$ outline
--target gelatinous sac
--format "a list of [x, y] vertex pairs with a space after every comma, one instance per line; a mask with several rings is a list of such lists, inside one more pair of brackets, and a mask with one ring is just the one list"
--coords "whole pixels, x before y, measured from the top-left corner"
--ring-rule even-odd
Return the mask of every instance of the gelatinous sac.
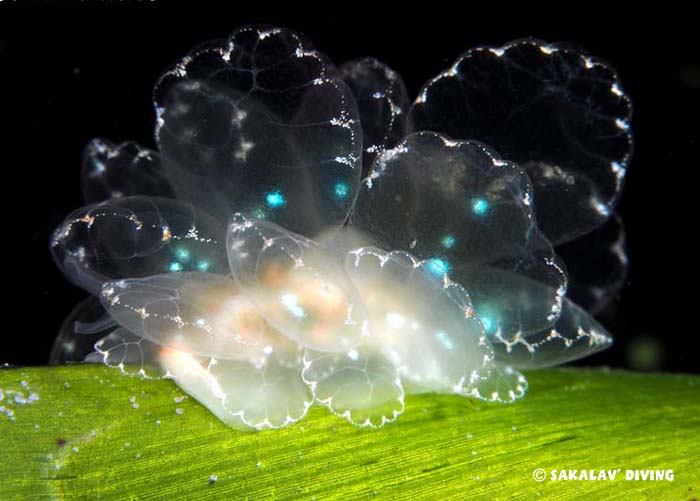
[[[630, 104], [613, 69], [578, 49], [531, 40], [469, 50], [448, 70], [429, 81], [411, 106], [401, 76], [376, 59], [357, 59], [337, 68], [300, 34], [284, 29], [251, 26], [236, 30], [227, 41], [205, 44], [167, 70], [155, 86], [157, 151], [95, 139], [85, 150], [82, 179], [86, 206], [71, 213], [51, 236], [51, 252], [66, 277], [92, 295], [67, 318], [51, 355], [54, 363], [81, 360], [102, 363], [143, 378], [170, 378], [223, 421], [239, 429], [279, 428], [300, 420], [315, 403], [359, 426], [380, 427], [404, 413], [406, 394], [437, 392], [500, 402], [513, 402], [526, 393], [527, 380], [519, 371], [565, 363], [605, 348], [613, 341], [604, 328], [566, 295], [568, 288], [587, 305], [599, 311], [618, 289], [626, 270], [622, 225], [614, 221], [582, 240], [570, 241], [599, 227], [614, 208], [631, 154]], [[589, 270], [598, 265], [611, 271], [603, 278]], [[568, 277], [560, 249], [573, 273]]]

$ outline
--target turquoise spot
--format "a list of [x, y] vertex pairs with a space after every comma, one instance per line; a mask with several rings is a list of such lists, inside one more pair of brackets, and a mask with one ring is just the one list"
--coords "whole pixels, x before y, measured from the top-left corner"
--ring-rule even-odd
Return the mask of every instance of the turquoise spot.
[[451, 350], [455, 347], [454, 346], [448, 335], [444, 332], [437, 332], [436, 336], [446, 349]]
[[343, 182], [339, 182], [335, 184], [334, 189], [334, 193], [337, 199], [343, 199], [347, 197], [349, 193], [349, 186], [345, 183]]
[[488, 317], [481, 317], [481, 321], [487, 333], [492, 333], [494, 330], [494, 323], [492, 319]]
[[433, 258], [428, 261], [427, 266], [428, 270], [435, 275], [441, 276], [450, 273], [450, 265], [445, 260], [438, 258]]
[[452, 248], [455, 245], [456, 241], [455, 237], [451, 235], [448, 235], [443, 238], [441, 242], [443, 246], [444, 247], [448, 249]]
[[201, 272], [205, 272], [209, 269], [209, 265], [210, 266], [208, 262], [203, 260], [201, 260], [196, 263], [196, 269]]
[[486, 199], [481, 197], [473, 198], [471, 204], [473, 213], [478, 216], [483, 216], [488, 213], [489, 209], [489, 203]]
[[265, 199], [268, 206], [272, 208], [278, 208], [283, 206], [286, 204], [286, 200], [284, 196], [279, 189], [275, 191], [269, 192], [265, 195]]
[[177, 262], [171, 262], [168, 267], [169, 271], [172, 272], [179, 272], [183, 270], [183, 266], [181, 263]]
[[185, 261], [189, 260], [191, 255], [189, 250], [182, 248], [178, 248], [180, 249], [177, 249], [175, 254], [176, 254], [177, 259], [181, 261]]
[[298, 299], [294, 294], [286, 293], [281, 296], [281, 300], [283, 304], [292, 315], [297, 318], [302, 318], [306, 317], [306, 313], [302, 307], [298, 305]]

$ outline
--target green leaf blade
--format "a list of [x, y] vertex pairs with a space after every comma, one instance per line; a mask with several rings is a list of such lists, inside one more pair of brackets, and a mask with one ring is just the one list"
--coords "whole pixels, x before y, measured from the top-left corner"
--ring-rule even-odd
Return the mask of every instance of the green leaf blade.
[[[514, 405], [486, 404], [455, 396], [408, 395], [406, 411], [396, 422], [376, 431], [355, 428], [316, 405], [302, 422], [281, 430], [245, 434], [227, 427], [169, 381], [147, 381], [123, 376], [115, 370], [100, 366], [82, 365], [65, 367], [0, 370], [0, 388], [5, 396], [0, 405], [14, 413], [14, 421], [0, 412], [0, 434], [3, 444], [3, 465], [0, 474], [0, 499], [49, 497], [156, 498], [188, 497], [309, 499], [348, 498], [446, 498], [487, 497], [492, 499], [564, 496], [694, 499], [700, 491], [700, 377], [681, 375], [650, 375], [577, 369], [549, 370], [528, 374], [530, 393]], [[622, 469], [614, 481], [551, 481], [551, 469], [605, 470]], [[625, 481], [625, 469], [674, 469], [674, 481]], [[38, 394], [39, 400], [23, 404], [12, 401], [17, 394]], [[548, 478], [541, 484], [532, 479], [534, 468], [545, 468]]]

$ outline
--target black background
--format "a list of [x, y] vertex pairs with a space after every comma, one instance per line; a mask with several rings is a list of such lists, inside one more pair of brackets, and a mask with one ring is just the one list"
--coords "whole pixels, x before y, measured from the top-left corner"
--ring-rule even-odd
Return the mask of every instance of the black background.
[[[46, 363], [53, 339], [65, 316], [85, 294], [64, 280], [51, 260], [47, 247], [50, 233], [70, 211], [82, 204], [79, 189], [80, 155], [85, 144], [95, 136], [119, 141], [130, 139], [152, 147], [153, 112], [149, 93], [161, 70], [204, 40], [226, 37], [236, 26], [259, 22], [293, 28], [304, 33], [336, 63], [370, 54], [388, 63], [403, 76], [412, 97], [423, 83], [446, 67], [467, 47], [485, 44], [500, 45], [512, 39], [533, 36], [550, 41], [571, 41], [614, 65], [634, 103], [635, 152], [619, 209], [626, 226], [630, 264], [629, 278], [618, 298], [598, 317], [617, 339], [613, 349], [585, 360], [583, 364], [700, 373], [698, 352], [697, 259], [694, 250], [698, 226], [697, 217], [698, 119], [700, 115], [700, 61], [697, 38], [690, 13], [654, 14], [645, 22], [640, 11], [615, 17], [606, 10], [576, 11], [575, 6], [554, 20], [552, 10], [517, 12], [502, 4], [490, 12], [470, 8], [464, 11], [434, 2], [397, 6], [380, 13], [379, 7], [339, 1], [313, 6], [293, 2], [284, 9], [269, 2], [190, 4], [176, 7], [162, 0], [151, 2], [29, 2], [0, 0], [0, 83], [2, 126], [0, 160], [3, 198], [1, 235], [3, 244], [2, 333], [0, 339], [0, 362], [21, 365]], [[637, 362], [631, 353], [647, 345], [656, 356], [646, 363]]]

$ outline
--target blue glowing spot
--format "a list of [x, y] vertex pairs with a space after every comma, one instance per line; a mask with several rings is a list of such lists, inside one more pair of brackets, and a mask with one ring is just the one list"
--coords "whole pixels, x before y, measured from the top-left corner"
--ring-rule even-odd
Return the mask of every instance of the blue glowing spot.
[[304, 318], [306, 315], [306, 313], [302, 307], [298, 305], [298, 299], [294, 294], [286, 293], [281, 296], [281, 300], [283, 304], [286, 308], [294, 317], [299, 318]]
[[183, 270], [183, 266], [181, 263], [177, 262], [171, 262], [168, 267], [169, 272], [179, 272]]
[[487, 214], [489, 210], [489, 202], [485, 198], [479, 197], [475, 197], [472, 201], [471, 205], [473, 213], [478, 216], [483, 216]]
[[348, 196], [349, 192], [349, 187], [347, 183], [341, 182], [339, 182], [335, 184], [334, 189], [334, 195], [339, 199], [344, 199]]
[[197, 261], [195, 266], [198, 271], [202, 272], [206, 272], [209, 268], [209, 262], [203, 260]]
[[437, 339], [441, 342], [446, 349], [451, 350], [455, 347], [454, 346], [448, 335], [444, 332], [441, 331], [436, 334]]
[[451, 235], [446, 235], [441, 241], [443, 247], [447, 249], [453, 248], [456, 242], [456, 241], [455, 237]]
[[490, 317], [488, 316], [480, 316], [480, 318], [486, 332], [490, 334], [494, 332], [495, 330], [496, 324], [494, 320]]
[[274, 191], [268, 192], [265, 196], [265, 200], [267, 204], [270, 208], [278, 208], [283, 206], [286, 204], [286, 200], [284, 196], [279, 189]]
[[187, 261], [189, 260], [191, 256], [190, 251], [184, 248], [178, 248], [175, 253], [178, 260], [183, 261]]
[[441, 276], [449, 273], [451, 269], [449, 263], [442, 259], [438, 258], [431, 258], [427, 263], [427, 267], [429, 271], [435, 275]]

